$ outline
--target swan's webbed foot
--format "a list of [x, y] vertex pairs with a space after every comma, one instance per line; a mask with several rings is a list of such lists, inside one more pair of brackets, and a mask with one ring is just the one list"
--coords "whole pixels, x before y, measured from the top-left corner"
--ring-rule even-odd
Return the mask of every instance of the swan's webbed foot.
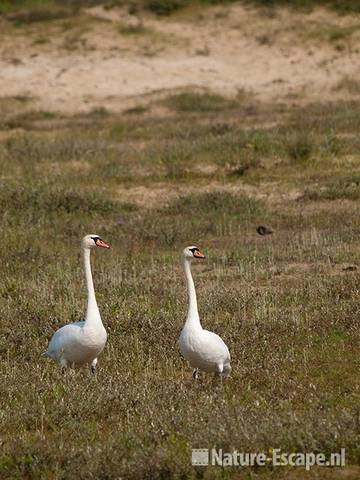
[[198, 369], [195, 368], [193, 371], [193, 374], [192, 375], [194, 380], [197, 380], [199, 377], [199, 373]]
[[92, 361], [91, 366], [91, 372], [94, 376], [96, 374], [97, 368], [97, 358], [96, 358]]

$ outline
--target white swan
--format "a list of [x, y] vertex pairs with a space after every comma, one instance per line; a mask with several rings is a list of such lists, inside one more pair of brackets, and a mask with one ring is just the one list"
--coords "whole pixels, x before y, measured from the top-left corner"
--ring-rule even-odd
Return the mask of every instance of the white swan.
[[65, 325], [55, 332], [49, 343], [48, 348], [42, 355], [53, 359], [59, 363], [62, 368], [71, 367], [77, 367], [86, 364], [91, 365], [91, 371], [95, 374], [97, 362], [97, 358], [105, 346], [107, 338], [107, 334], [102, 322], [96, 301], [90, 262], [90, 250], [96, 246], [103, 248], [110, 248], [98, 235], [87, 235], [82, 239], [81, 246], [84, 264], [85, 277], [88, 294], [88, 300], [85, 321], [81, 321]]
[[189, 299], [189, 307], [186, 321], [181, 333], [179, 340], [179, 344], [180, 350], [183, 356], [189, 363], [194, 370], [193, 377], [197, 379], [198, 369], [207, 372], [213, 372], [220, 375], [228, 376], [231, 370], [230, 361], [230, 354], [227, 346], [217, 334], [203, 329], [200, 322], [198, 311], [196, 294], [190, 266], [193, 259], [197, 258], [201, 259], [205, 258], [196, 246], [190, 246], [184, 249], [182, 258], [187, 284]]

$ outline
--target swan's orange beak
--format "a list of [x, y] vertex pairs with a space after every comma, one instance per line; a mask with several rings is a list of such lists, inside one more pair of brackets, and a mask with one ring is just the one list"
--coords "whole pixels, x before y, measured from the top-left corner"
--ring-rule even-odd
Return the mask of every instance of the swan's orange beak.
[[193, 254], [193, 255], [195, 258], [204, 259], [205, 257], [206, 256], [202, 254], [199, 250], [195, 250]]
[[97, 239], [95, 243], [96, 243], [97, 246], [103, 248], [107, 249], [111, 247], [101, 239]]

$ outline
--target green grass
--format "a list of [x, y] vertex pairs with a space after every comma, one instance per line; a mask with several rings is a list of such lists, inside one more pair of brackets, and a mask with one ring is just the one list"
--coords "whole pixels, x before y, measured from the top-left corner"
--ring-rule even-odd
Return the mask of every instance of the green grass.
[[11, 129], [15, 129], [19, 128], [30, 129], [33, 127], [35, 122], [40, 121], [44, 121], [51, 120], [57, 117], [57, 115], [55, 112], [45, 111], [27, 111], [27, 112], [14, 115], [5, 122], [4, 123], [4, 127]]
[[[29, 112], [19, 131], [10, 129], [7, 123], [13, 116], [9, 103], [20, 104], [18, 99], [6, 99], [1, 126], [0, 161], [6, 167], [0, 181], [0, 214], [2, 229], [0, 256], [1, 374], [1, 431], [0, 478], [5, 479], [141, 478], [215, 479], [234, 478], [284, 479], [317, 478], [322, 479], [359, 478], [359, 385], [358, 270], [345, 272], [343, 265], [358, 264], [360, 223], [358, 218], [359, 178], [359, 105], [354, 102], [291, 108], [257, 105], [251, 117], [240, 103], [221, 99], [214, 110], [193, 109], [190, 123], [188, 111], [176, 111], [165, 116], [115, 115], [109, 111], [62, 117]], [[40, 357], [54, 331], [65, 323], [82, 319], [86, 301], [79, 247], [80, 238], [87, 233], [99, 233], [113, 247], [107, 252], [94, 252], [92, 264], [99, 307], [109, 335], [108, 344], [99, 359], [99, 373], [94, 379], [86, 369], [62, 374], [57, 365]], [[229, 344], [233, 367], [232, 378], [222, 385], [206, 376], [194, 384], [190, 370], [179, 354], [177, 341], [186, 313], [185, 281], [178, 259], [183, 247], [195, 243], [207, 254], [205, 262], [192, 265], [203, 327], [216, 331]], [[318, 468], [309, 473], [289, 468], [245, 470], [191, 467], [191, 448], [214, 448], [263, 451], [280, 446], [285, 451], [333, 452], [346, 447], [348, 467], [343, 471]], [[275, 230], [272, 236], [259, 237], [255, 227], [264, 224]]]
[[[139, 242], [150, 243], [156, 245], [169, 247], [199, 241], [211, 234], [215, 235], [226, 235], [235, 224], [237, 229], [240, 224], [249, 224], [255, 217], [264, 215], [264, 207], [260, 201], [243, 196], [232, 195], [226, 192], [215, 191], [211, 193], [195, 194], [184, 196], [164, 207], [156, 209], [145, 218], [137, 219], [132, 224], [134, 238]], [[191, 215], [185, 225], [183, 220], [189, 212], [196, 212], [196, 215]], [[192, 239], [196, 230], [198, 240]], [[163, 219], [159, 224], [158, 218]]]
[[158, 15], [163, 16], [167, 16], [180, 9], [183, 8], [189, 4], [189, 0], [144, 0], [145, 8]]
[[125, 110], [124, 113], [130, 115], [140, 115], [145, 113], [149, 110], [148, 107], [140, 105], [132, 107], [131, 107]]
[[311, 155], [313, 148], [313, 142], [308, 132], [304, 133], [300, 132], [294, 132], [289, 138], [287, 144], [288, 154], [291, 159], [295, 161], [304, 161], [309, 159]]
[[189, 92], [187, 93], [182, 93], [170, 96], [164, 101], [165, 105], [174, 110], [180, 112], [213, 112], [220, 111], [227, 109], [235, 108], [236, 104], [236, 100], [228, 100], [220, 95], [207, 93], [195, 93]]
[[[79, 11], [80, 8], [101, 5], [108, 9], [118, 6], [121, 7], [127, 4], [129, 12], [137, 14], [142, 10], [146, 10], [160, 16], [168, 16], [175, 13], [184, 8], [199, 5], [205, 8], [209, 6], [218, 5], [225, 5], [233, 2], [235, 0], [131, 0], [74, 0], [66, 3], [64, 9], [64, 2], [57, 0], [0, 0], [0, 13], [11, 14], [14, 22], [19, 26], [35, 23], [50, 21], [68, 17]], [[286, 7], [306, 11], [310, 11], [317, 7], [326, 7], [345, 14], [360, 12], [360, 6], [358, 0], [242, 0], [244, 4], [249, 4], [256, 7], [265, 7], [268, 9], [276, 9], [280, 7]]]
[[120, 33], [124, 35], [144, 35], [150, 33], [152, 31], [141, 23], [138, 24], [134, 25], [120, 25], [119, 30]]
[[248, 3], [253, 4], [260, 6], [269, 8], [288, 7], [295, 9], [307, 10], [311, 10], [317, 7], [327, 7], [335, 10], [342, 13], [360, 12], [360, 6], [357, 0], [248, 0], [247, 4]]
[[313, 200], [328, 200], [345, 199], [358, 200], [360, 197], [360, 174], [355, 174], [337, 178], [331, 181], [320, 189], [311, 189], [305, 193], [307, 197]]
[[334, 24], [330, 25], [318, 26], [309, 34], [309, 38], [322, 40], [328, 44], [334, 45], [337, 50], [343, 50], [346, 48], [352, 48], [356, 49], [356, 39], [357, 38], [353, 39], [353, 35], [359, 32], [360, 28], [360, 24], [358, 22], [351, 25], [343, 26]]
[[35, 23], [47, 22], [55, 20], [63, 19], [73, 15], [73, 13], [63, 9], [37, 8], [28, 12], [20, 13], [15, 13], [8, 17], [9, 20], [14, 23], [15, 26], [19, 27]]

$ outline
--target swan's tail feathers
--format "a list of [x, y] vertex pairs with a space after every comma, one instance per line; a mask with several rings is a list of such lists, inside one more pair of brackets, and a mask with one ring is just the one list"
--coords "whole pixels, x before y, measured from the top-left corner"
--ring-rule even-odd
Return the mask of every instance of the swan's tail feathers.
[[49, 351], [46, 351], [42, 353], [41, 356], [44, 357], [50, 357], [49, 353], [47, 352]]

